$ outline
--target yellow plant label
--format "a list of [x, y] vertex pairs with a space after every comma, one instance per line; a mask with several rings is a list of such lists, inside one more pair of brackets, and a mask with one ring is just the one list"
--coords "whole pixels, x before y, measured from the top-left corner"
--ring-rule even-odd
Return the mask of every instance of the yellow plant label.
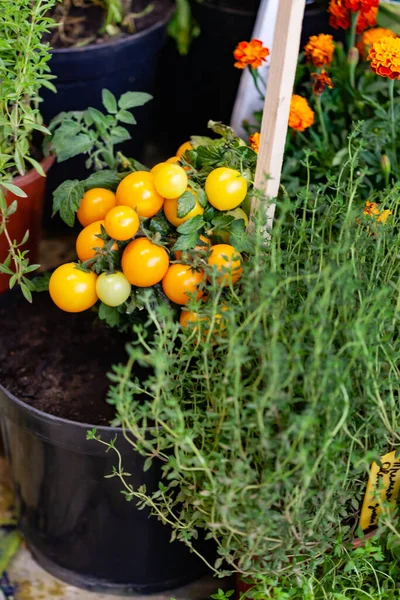
[[389, 502], [394, 508], [400, 489], [400, 458], [395, 458], [396, 452], [394, 451], [381, 457], [381, 466], [374, 462], [371, 466], [369, 478], [361, 512], [360, 521], [360, 527], [365, 531], [376, 525], [380, 514], [382, 511], [382, 503]]

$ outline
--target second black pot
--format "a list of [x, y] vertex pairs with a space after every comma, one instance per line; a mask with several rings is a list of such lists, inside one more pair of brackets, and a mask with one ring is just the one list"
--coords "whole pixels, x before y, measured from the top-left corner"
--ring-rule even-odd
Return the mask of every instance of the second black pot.
[[[101, 44], [53, 50], [50, 65], [52, 74], [56, 76], [55, 84], [57, 89], [56, 94], [46, 89], [42, 89], [43, 102], [41, 106], [41, 113], [45, 123], [50, 123], [51, 119], [61, 112], [68, 111], [83, 110], [90, 106], [104, 111], [102, 103], [102, 89], [108, 89], [118, 98], [127, 91], [141, 91], [153, 94], [153, 89], [159, 55], [166, 38], [166, 27], [173, 10], [167, 10], [163, 18], [150, 28], [139, 33]], [[44, 221], [46, 229], [60, 228], [61, 221], [51, 219], [52, 208], [52, 195], [55, 188], [67, 179], [84, 179], [88, 174], [85, 165], [86, 157], [80, 156], [62, 163], [55, 164], [48, 179]], [[134, 110], [138, 125], [128, 127], [133, 139], [125, 143], [123, 149], [129, 156], [140, 158], [144, 142], [147, 138], [155, 102], [152, 101]]]
[[[206, 570], [204, 563], [181, 542], [170, 542], [171, 530], [149, 514], [148, 509], [140, 510], [121, 493], [123, 483], [117, 478], [106, 478], [117, 463], [117, 456], [114, 451], [107, 452], [99, 442], [86, 440], [86, 433], [92, 426], [55, 417], [30, 407], [0, 386], [0, 406], [4, 444], [11, 468], [16, 497], [20, 528], [31, 552], [40, 565], [56, 577], [70, 584], [93, 591], [121, 594], [139, 593], [147, 594], [179, 587], [202, 576]], [[143, 460], [123, 437], [121, 428], [97, 427], [98, 433], [108, 442], [117, 435], [116, 446], [121, 454], [124, 468], [129, 474], [128, 481], [136, 490], [144, 484], [149, 492], [157, 489], [161, 471], [156, 465], [144, 473]], [[200, 542], [199, 548], [212, 560], [214, 549], [207, 544]]]

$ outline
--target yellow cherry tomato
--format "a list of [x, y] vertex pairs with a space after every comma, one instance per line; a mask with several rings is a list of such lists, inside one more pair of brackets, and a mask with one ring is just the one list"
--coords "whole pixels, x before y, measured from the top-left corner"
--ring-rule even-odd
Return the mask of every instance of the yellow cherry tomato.
[[243, 201], [247, 194], [247, 183], [244, 177], [236, 170], [225, 167], [219, 167], [211, 172], [206, 179], [205, 190], [210, 204], [221, 211], [231, 210], [239, 206]]
[[140, 225], [140, 220], [135, 210], [128, 206], [124, 206], [120, 205], [110, 210], [105, 217], [104, 226], [107, 233], [113, 239], [120, 241], [125, 241], [130, 239], [136, 235]]
[[114, 193], [104, 188], [94, 188], [85, 192], [77, 212], [77, 217], [82, 226], [85, 227], [96, 221], [104, 219], [107, 212], [116, 206], [116, 197]]
[[178, 198], [186, 191], [188, 183], [188, 178], [184, 169], [180, 166], [176, 164], [162, 163], [153, 168], [152, 173], [154, 180], [154, 185], [158, 193], [164, 198], [169, 199]]
[[170, 223], [176, 227], [178, 227], [182, 224], [187, 221], [191, 218], [197, 215], [203, 215], [204, 211], [196, 197], [196, 203], [193, 209], [184, 217], [179, 218], [177, 214], [178, 208], [178, 198], [173, 198], [171, 199], [166, 199], [163, 206], [163, 209], [165, 216]]
[[236, 251], [234, 247], [228, 244], [217, 244], [211, 247], [211, 251], [207, 261], [210, 266], [215, 266], [220, 273], [221, 271], [221, 276], [217, 280], [221, 286], [226, 286], [236, 283], [242, 275], [243, 270], [241, 266], [242, 260], [240, 253]]
[[[101, 234], [101, 228], [106, 223], [102, 220], [93, 223], [84, 228], [80, 233], [76, 241], [76, 252], [79, 258], [82, 262], [95, 257], [96, 253], [95, 247], [100, 249], [104, 247], [105, 241], [96, 236]], [[112, 250], [118, 250], [118, 246], [116, 243], [112, 245]]]
[[177, 156], [179, 157], [183, 155], [187, 150], [192, 150], [193, 148], [193, 147], [190, 141], [183, 143], [178, 149], [176, 153]]
[[96, 282], [96, 291], [99, 299], [106, 305], [114, 307], [121, 305], [129, 298], [131, 291], [131, 285], [128, 280], [122, 272], [117, 272], [109, 274], [103, 272], [99, 276]]
[[167, 163], [172, 163], [170, 164], [178, 163], [180, 161], [180, 157], [178, 156], [174, 156], [170, 158], [165, 161]]
[[96, 285], [97, 275], [91, 271], [87, 272], [82, 270], [74, 263], [67, 263], [57, 268], [52, 274], [49, 283], [49, 293], [54, 303], [62, 310], [72, 313], [80, 312], [91, 308], [97, 301]]
[[160, 282], [167, 272], [169, 265], [169, 259], [167, 251], [162, 247], [155, 244], [143, 237], [144, 238], [138, 238], [128, 244], [123, 253], [121, 263], [123, 273], [131, 284], [138, 287], [150, 287]]
[[162, 285], [164, 292], [169, 299], [175, 303], [182, 305], [187, 304], [191, 296], [195, 294], [197, 299], [201, 298], [204, 294], [204, 290], [198, 290], [199, 286], [204, 279], [204, 274], [203, 270], [197, 271], [186, 265], [180, 264], [174, 264], [169, 267], [162, 281]]
[[130, 174], [121, 181], [117, 189], [116, 194], [117, 205], [122, 205], [130, 207], [137, 211], [138, 215], [148, 218], [153, 216], [161, 209], [165, 199], [158, 193], [154, 185], [154, 179], [152, 173], [144, 171], [138, 171]]

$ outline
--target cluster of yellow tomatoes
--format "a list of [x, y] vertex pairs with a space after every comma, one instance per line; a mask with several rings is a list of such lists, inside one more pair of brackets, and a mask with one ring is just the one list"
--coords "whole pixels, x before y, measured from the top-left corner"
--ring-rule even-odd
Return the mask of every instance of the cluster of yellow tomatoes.
[[[74, 263], [67, 263], [57, 268], [50, 277], [49, 290], [52, 299], [59, 308], [68, 312], [79, 312], [89, 309], [99, 300], [108, 306], [117, 307], [127, 301], [131, 294], [132, 287], [145, 288], [161, 283], [165, 295], [173, 302], [182, 306], [186, 305], [191, 297], [201, 298], [204, 293], [202, 284], [206, 277], [203, 269], [182, 263], [182, 252], [176, 251], [172, 255], [165, 246], [155, 243], [140, 232], [140, 219], [148, 219], [154, 216], [162, 209], [167, 219], [175, 228], [197, 215], [203, 214], [204, 209], [197, 200], [194, 208], [183, 218], [178, 217], [178, 199], [188, 189], [196, 195], [190, 184], [185, 168], [178, 164], [181, 155], [191, 147], [189, 142], [180, 147], [175, 157], [157, 165], [150, 171], [137, 171], [130, 174], [121, 181], [115, 193], [103, 188], [94, 188], [84, 194], [76, 215], [83, 228], [76, 239], [76, 252], [79, 260], [87, 266], [103, 249], [107, 242], [109, 250], [120, 252], [121, 270], [114, 272], [102, 272], [99, 276], [91, 270]], [[233, 211], [242, 203], [247, 193], [247, 182], [237, 170], [223, 167], [214, 169], [206, 178], [205, 189], [209, 203], [218, 210]], [[195, 250], [211, 266], [215, 266], [219, 283], [224, 286], [236, 283], [242, 272], [241, 255], [228, 243], [212, 245], [209, 238], [202, 235]], [[182, 325], [194, 319], [194, 314], [184, 310], [181, 314]], [[243, 211], [243, 218], [248, 218]]]

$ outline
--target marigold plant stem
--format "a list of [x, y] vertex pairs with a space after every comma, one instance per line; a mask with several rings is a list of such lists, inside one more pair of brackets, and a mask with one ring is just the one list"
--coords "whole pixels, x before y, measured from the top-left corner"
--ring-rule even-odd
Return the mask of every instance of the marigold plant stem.
[[352, 13], [351, 18], [351, 25], [349, 39], [349, 49], [355, 47], [356, 43], [356, 33], [357, 23], [360, 13], [361, 12], [356, 12], [358, 13]]
[[326, 125], [322, 108], [321, 97], [322, 96], [316, 96], [316, 107], [320, 122], [322, 131], [323, 138], [325, 146], [327, 146], [329, 140], [328, 137], [328, 133], [326, 127]]
[[390, 109], [391, 128], [392, 140], [392, 147], [394, 162], [394, 166], [397, 173], [397, 164], [396, 141], [396, 125], [395, 121], [394, 98], [394, 91], [395, 79], [389, 81], [389, 87]]
[[262, 100], [265, 100], [265, 94], [260, 88], [260, 78], [259, 74], [257, 70], [250, 67], [250, 72], [252, 76], [255, 86]]

